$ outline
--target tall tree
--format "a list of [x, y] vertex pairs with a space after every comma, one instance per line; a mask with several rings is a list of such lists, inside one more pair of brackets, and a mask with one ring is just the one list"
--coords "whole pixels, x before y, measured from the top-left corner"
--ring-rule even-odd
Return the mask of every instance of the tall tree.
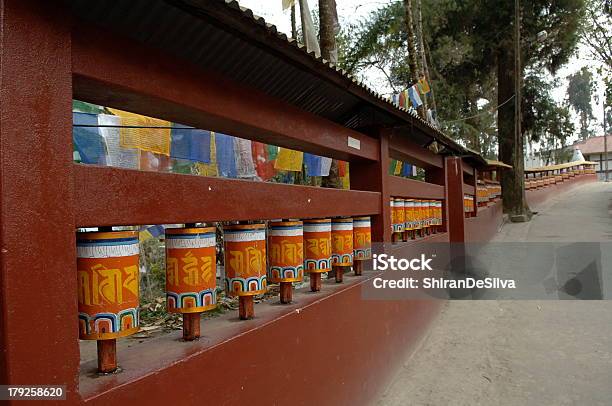
[[[409, 75], [409, 79], [408, 86], [411, 86], [417, 82], [419, 75], [419, 62], [415, 40], [416, 36], [415, 35], [412, 0], [403, 0], [405, 19], [405, 23], [407, 38], [408, 57]], [[423, 106], [418, 106], [417, 111], [422, 118], [426, 118], [425, 110]]]
[[[319, 36], [321, 53], [321, 57], [335, 64], [338, 62], [338, 50], [337, 46], [336, 35], [339, 30], [339, 26], [335, 0], [319, 0]], [[322, 179], [322, 185], [326, 187], [336, 188], [340, 188], [342, 184], [339, 174], [339, 168], [338, 161], [333, 159], [330, 168], [329, 176]]]
[[[514, 82], [522, 78], [524, 69], [548, 70], [553, 73], [566, 62], [575, 49], [578, 39], [577, 32], [582, 20], [585, 0], [565, 0], [561, 1], [539, 0], [522, 0], [520, 29], [523, 39], [520, 44], [522, 68], [518, 73], [515, 68], [514, 35], [514, 1], [482, 0], [433, 0], [422, 3], [425, 45], [431, 48], [432, 82], [443, 98], [438, 98], [438, 111], [444, 129], [454, 135], [473, 140], [474, 134], [489, 134], [485, 127], [476, 129], [475, 125], [484, 125], [488, 120], [468, 120], [464, 118], [475, 114], [492, 115], [497, 118], [497, 126], [499, 158], [508, 163], [522, 162], [523, 150], [521, 137], [515, 137], [515, 119]], [[395, 20], [404, 16], [406, 8], [405, 1], [393, 3], [376, 12], [363, 25], [361, 34], [357, 36], [352, 56], [346, 58], [347, 66], [354, 68], [387, 59], [392, 83], [408, 77], [405, 66], [395, 62], [397, 51], [410, 48], [409, 34], [398, 32]], [[511, 214], [521, 214], [527, 210], [523, 193], [521, 168], [504, 172], [501, 180], [504, 193], [504, 209]], [[548, 33], [544, 42], [535, 41], [541, 31]], [[478, 106], [483, 104], [482, 98], [490, 111], [479, 112]], [[386, 56], [380, 55], [385, 50]]]
[[336, 6], [335, 0], [319, 0], [319, 36], [321, 52], [321, 57], [337, 65], [338, 53], [336, 38], [339, 28]]
[[591, 103], [595, 87], [592, 74], [587, 67], [583, 67], [580, 71], [576, 72], [568, 77], [567, 99], [570, 105], [579, 116], [580, 122], [580, 137], [583, 141], [592, 136], [592, 130], [589, 129], [591, 123], [594, 118]]

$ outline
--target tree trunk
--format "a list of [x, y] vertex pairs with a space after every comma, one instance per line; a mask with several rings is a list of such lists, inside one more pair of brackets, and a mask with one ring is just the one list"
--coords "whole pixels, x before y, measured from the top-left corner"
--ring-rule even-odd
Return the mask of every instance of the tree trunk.
[[[510, 215], [518, 215], [525, 214], [529, 217], [531, 213], [526, 201], [524, 186], [524, 158], [522, 137], [515, 137], [515, 114], [516, 98], [499, 108], [497, 120], [499, 153], [499, 160], [513, 167], [510, 169], [504, 169], [501, 173], [500, 181], [502, 188], [504, 212]], [[511, 41], [506, 41], [504, 46], [500, 47], [497, 56], [498, 106], [514, 96], [515, 70], [514, 50]]]
[[296, 12], [295, 3], [291, 5], [291, 25], [292, 39], [297, 40], [297, 36], [296, 19]]
[[[417, 25], [418, 49], [417, 67], [418, 73], [418, 80], [422, 77], [427, 77], [426, 72], [426, 67], [427, 65], [425, 55], [423, 32], [422, 21], [421, 0], [416, 0]], [[427, 113], [428, 107], [427, 94], [422, 95], [423, 106], [425, 113]]]
[[[409, 74], [410, 74], [409, 80], [410, 80], [409, 86], [414, 85], [418, 79], [417, 56], [415, 41], [414, 25], [412, 11], [412, 0], [403, 0], [405, 15], [405, 22], [407, 35], [408, 57]], [[423, 106], [416, 108], [421, 118], [426, 118]]]
[[337, 64], [337, 47], [336, 43], [337, 19], [336, 7], [335, 0], [319, 0], [319, 33], [321, 54], [322, 58], [334, 64]]

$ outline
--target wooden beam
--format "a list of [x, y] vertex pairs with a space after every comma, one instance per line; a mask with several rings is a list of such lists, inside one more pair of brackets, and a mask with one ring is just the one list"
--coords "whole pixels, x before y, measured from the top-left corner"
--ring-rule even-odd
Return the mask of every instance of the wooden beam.
[[397, 197], [412, 198], [433, 199], [444, 200], [444, 186], [434, 184], [421, 181], [403, 178], [397, 176], [389, 175], [388, 178], [388, 182], [391, 196]]
[[[184, 61], [142, 46], [138, 43], [87, 27], [79, 26], [74, 29], [72, 60], [74, 80], [74, 98], [81, 100], [117, 108], [231, 135], [345, 160], [377, 160], [379, 155], [379, 145], [377, 140], [295, 107], [285, 102], [216, 74], [204, 71]], [[357, 144], [349, 138], [358, 141], [358, 148], [348, 146]]]
[[419, 145], [410, 140], [408, 137], [395, 134], [390, 139], [389, 148], [390, 152], [389, 153], [391, 158], [410, 163], [422, 168], [443, 168], [443, 157], [435, 154], [430, 150]]
[[117, 225], [188, 223], [205, 221], [254, 220], [281, 218], [312, 218], [361, 215], [378, 215], [381, 211], [380, 192], [338, 190], [316, 187], [291, 185], [168, 173], [150, 172], [75, 164], [75, 194], [78, 198], [75, 219], [78, 227]]

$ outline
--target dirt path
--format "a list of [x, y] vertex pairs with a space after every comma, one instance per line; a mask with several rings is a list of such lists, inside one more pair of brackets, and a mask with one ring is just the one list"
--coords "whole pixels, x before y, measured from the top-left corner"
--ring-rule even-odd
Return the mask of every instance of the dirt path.
[[[403, 367], [377, 404], [386, 406], [404, 405], [612, 405], [612, 301], [517, 301], [449, 301], [439, 318], [412, 357], [405, 360]], [[612, 198], [612, 184], [605, 185], [598, 183], [577, 188], [550, 200], [531, 223], [506, 225], [495, 241], [563, 241], [567, 235], [572, 235], [572, 241], [612, 241], [612, 218], [610, 214]], [[612, 273], [612, 269], [603, 270]]]

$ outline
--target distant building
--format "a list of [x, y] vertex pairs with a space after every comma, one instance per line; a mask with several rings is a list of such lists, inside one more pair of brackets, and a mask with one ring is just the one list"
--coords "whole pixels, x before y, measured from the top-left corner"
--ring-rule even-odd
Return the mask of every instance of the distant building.
[[608, 153], [606, 158], [604, 151], [604, 136], [591, 137], [584, 141], [580, 141], [573, 144], [571, 148], [580, 150], [585, 160], [597, 162], [596, 171], [599, 179], [605, 179], [605, 161], [608, 160], [608, 176], [612, 181], [612, 135], [607, 135]]

